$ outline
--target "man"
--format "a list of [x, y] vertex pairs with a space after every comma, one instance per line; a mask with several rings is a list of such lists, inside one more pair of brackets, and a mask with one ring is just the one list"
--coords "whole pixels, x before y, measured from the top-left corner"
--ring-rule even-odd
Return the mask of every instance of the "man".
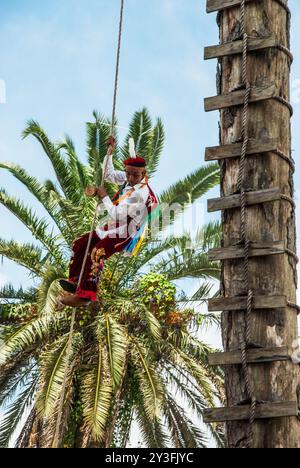
[[[147, 219], [158, 205], [157, 198], [149, 186], [146, 171], [146, 163], [144, 159], [139, 157], [130, 158], [124, 161], [125, 171], [118, 171], [114, 169], [112, 156], [116, 141], [111, 137], [108, 141], [108, 150], [103, 166], [105, 170], [105, 180], [120, 185], [121, 189], [111, 201], [104, 187], [100, 187], [96, 192], [102, 200], [109, 217], [109, 222], [103, 227], [97, 228], [92, 235], [92, 239], [81, 283], [78, 284], [89, 237], [88, 233], [75, 241], [73, 245], [73, 254], [69, 269], [69, 280], [60, 280], [61, 287], [72, 295], [60, 298], [62, 304], [73, 307], [85, 306], [91, 301], [97, 301], [97, 286], [104, 267], [104, 260], [116, 253], [123, 251], [133, 252], [132, 251]], [[95, 195], [93, 188], [89, 187], [87, 191], [88, 195]]]

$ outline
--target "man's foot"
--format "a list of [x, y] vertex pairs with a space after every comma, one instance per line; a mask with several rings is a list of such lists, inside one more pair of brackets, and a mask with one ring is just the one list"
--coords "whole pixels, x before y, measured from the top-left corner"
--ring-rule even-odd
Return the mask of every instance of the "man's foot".
[[59, 283], [62, 288], [63, 289], [68, 292], [74, 294], [76, 293], [77, 289], [77, 284], [67, 280], [63, 279], [59, 280]]
[[89, 305], [90, 301], [89, 299], [80, 298], [80, 297], [74, 294], [62, 298], [61, 297], [60, 302], [66, 306], [73, 307], [78, 307], [85, 306]]

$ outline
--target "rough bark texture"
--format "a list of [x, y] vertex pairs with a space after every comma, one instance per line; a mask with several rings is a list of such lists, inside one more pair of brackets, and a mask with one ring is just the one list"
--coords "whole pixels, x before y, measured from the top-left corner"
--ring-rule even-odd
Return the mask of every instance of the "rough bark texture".
[[[295, 225], [295, 211], [288, 201], [276, 201], [260, 205], [248, 207], [249, 239], [256, 242], [270, 242], [284, 240], [287, 248], [296, 251]], [[286, 295], [289, 301], [296, 302], [297, 275], [295, 258], [285, 255], [250, 259], [251, 282], [250, 286], [256, 295]], [[299, 384], [299, 366], [289, 362], [277, 362], [268, 364], [251, 365], [250, 370], [256, 398], [263, 401], [297, 401], [297, 388]], [[254, 139], [271, 138], [279, 138], [279, 148], [287, 155], [291, 154], [290, 112], [288, 108], [274, 99], [250, 105], [249, 136]], [[287, 308], [266, 311], [254, 310], [252, 322], [252, 340], [265, 347], [284, 346], [291, 348], [293, 343], [297, 338], [297, 313], [295, 309]], [[246, 170], [246, 179], [247, 189], [258, 190], [280, 187], [283, 194], [293, 197], [293, 175], [289, 164], [271, 152], [247, 157]], [[289, 81], [290, 69], [288, 57], [277, 49], [249, 53], [248, 66], [248, 76], [252, 86], [259, 86], [275, 83], [278, 94], [289, 101], [290, 95]], [[247, 33], [252, 36], [265, 36], [274, 34], [284, 46], [289, 47], [289, 24], [287, 12], [275, 0], [266, 0], [262, 2], [255, 1], [247, 4]], [[300, 448], [300, 421], [295, 417], [255, 421], [254, 430], [254, 447], [265, 448]], [[242, 80], [241, 73], [241, 56], [223, 57], [219, 63], [218, 74], [219, 91], [223, 93], [231, 92], [239, 86]], [[239, 260], [224, 261], [222, 275], [222, 289], [226, 297], [245, 295], [243, 284], [243, 262]], [[223, 342], [225, 351], [236, 350], [239, 346], [238, 337], [245, 324], [245, 314], [241, 312], [224, 312], [222, 317], [223, 327]], [[220, 131], [221, 135], [221, 144], [229, 144], [241, 140], [241, 106], [221, 111]], [[244, 380], [240, 366], [233, 366], [226, 370], [226, 389], [228, 406], [236, 405], [247, 397]], [[220, 39], [222, 43], [240, 38], [240, 7], [235, 7], [219, 13]], [[221, 163], [221, 196], [236, 194], [240, 159], [227, 159]], [[223, 246], [231, 246], [240, 240], [240, 209], [234, 209], [225, 211], [223, 218]], [[227, 439], [229, 448], [238, 448], [244, 446], [247, 434], [248, 422], [232, 422], [227, 424]]]

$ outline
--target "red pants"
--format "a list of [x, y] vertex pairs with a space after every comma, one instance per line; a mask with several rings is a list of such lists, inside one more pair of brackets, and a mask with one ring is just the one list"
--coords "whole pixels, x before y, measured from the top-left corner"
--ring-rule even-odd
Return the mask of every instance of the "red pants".
[[[101, 240], [95, 231], [94, 231], [82, 280], [77, 291], [77, 295], [82, 298], [86, 298], [92, 301], [97, 301], [97, 288], [100, 277], [104, 267], [104, 260], [107, 259], [115, 253], [122, 251], [131, 239], [123, 241], [125, 239], [107, 237]], [[78, 284], [80, 274], [84, 259], [89, 236], [89, 234], [87, 234], [73, 242], [73, 256], [70, 263], [69, 270], [69, 280]]]

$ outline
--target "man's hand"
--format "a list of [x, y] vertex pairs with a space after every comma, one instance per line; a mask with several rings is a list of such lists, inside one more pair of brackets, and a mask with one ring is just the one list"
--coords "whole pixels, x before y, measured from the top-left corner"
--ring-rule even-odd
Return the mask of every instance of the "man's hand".
[[104, 187], [100, 186], [98, 189], [98, 196], [102, 199], [106, 197], [107, 195], [107, 193]]
[[85, 190], [85, 193], [87, 197], [93, 198], [97, 196], [97, 187], [93, 186], [87, 186]]
[[110, 136], [107, 142], [108, 150], [107, 149], [107, 153], [110, 157], [112, 155], [115, 148], [115, 138], [112, 136]]

